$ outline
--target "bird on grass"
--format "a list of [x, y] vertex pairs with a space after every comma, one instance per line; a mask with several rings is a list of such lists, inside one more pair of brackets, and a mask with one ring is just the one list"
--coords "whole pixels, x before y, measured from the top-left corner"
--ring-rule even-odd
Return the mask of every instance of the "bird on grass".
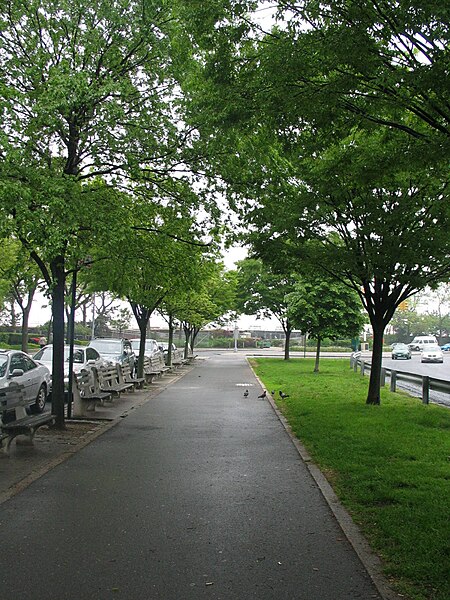
[[247, 388], [244, 392], [243, 396], [246, 397], [248, 397], [249, 393], [248, 389]]
[[275, 392], [273, 389], [271, 392], [270, 392], [273, 397], [275, 393]]
[[259, 399], [263, 399], [267, 397], [266, 396], [267, 393], [265, 389], [262, 394], [258, 396]]
[[284, 394], [280, 389], [279, 394], [280, 398], [283, 399], [291, 397], [288, 394]]

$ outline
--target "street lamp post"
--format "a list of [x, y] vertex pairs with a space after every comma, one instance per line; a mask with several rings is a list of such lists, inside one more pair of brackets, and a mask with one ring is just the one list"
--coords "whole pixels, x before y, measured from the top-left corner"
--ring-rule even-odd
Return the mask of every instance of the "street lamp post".
[[234, 336], [233, 334], [234, 340], [234, 352], [237, 352], [237, 346], [239, 335], [239, 330], [237, 324], [238, 323], [235, 323], [234, 332]]

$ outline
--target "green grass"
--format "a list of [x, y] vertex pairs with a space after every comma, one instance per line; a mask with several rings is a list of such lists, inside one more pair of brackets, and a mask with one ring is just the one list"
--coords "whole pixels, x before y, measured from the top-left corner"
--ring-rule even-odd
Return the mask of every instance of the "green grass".
[[295, 359], [287, 361], [261, 358], [250, 361], [267, 390], [282, 390], [291, 396], [283, 402], [277, 397], [277, 402], [295, 434], [303, 443], [329, 480], [335, 491], [360, 527], [373, 548], [384, 561], [386, 574], [400, 594], [415, 600], [448, 600], [450, 596], [450, 509], [450, 410], [434, 405], [425, 406], [418, 400], [382, 389], [381, 406], [365, 405], [368, 379], [352, 371], [347, 360], [321, 359], [320, 373], [313, 374], [314, 359]]

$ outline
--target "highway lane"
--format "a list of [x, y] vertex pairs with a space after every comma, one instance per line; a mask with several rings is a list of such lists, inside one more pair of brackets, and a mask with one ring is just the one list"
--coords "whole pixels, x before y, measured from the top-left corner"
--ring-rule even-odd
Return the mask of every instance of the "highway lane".
[[411, 360], [394, 360], [389, 356], [383, 357], [383, 366], [387, 368], [422, 375], [433, 377], [450, 381], [450, 353], [444, 353], [444, 363], [421, 363], [421, 353], [413, 353]]

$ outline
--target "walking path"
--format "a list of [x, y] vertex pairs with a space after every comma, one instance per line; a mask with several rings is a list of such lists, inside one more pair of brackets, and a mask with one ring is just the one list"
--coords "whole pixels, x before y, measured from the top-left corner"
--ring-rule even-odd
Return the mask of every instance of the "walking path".
[[[380, 595], [341, 529], [317, 485], [269, 403], [256, 397], [262, 391], [244, 357], [231, 353], [213, 353], [197, 361], [195, 367], [155, 397], [128, 412], [128, 416], [0, 506], [2, 549], [0, 556], [0, 586], [2, 600], [200, 600], [204, 598], [228, 600], [381, 600]], [[248, 387], [249, 397], [242, 396]]]

